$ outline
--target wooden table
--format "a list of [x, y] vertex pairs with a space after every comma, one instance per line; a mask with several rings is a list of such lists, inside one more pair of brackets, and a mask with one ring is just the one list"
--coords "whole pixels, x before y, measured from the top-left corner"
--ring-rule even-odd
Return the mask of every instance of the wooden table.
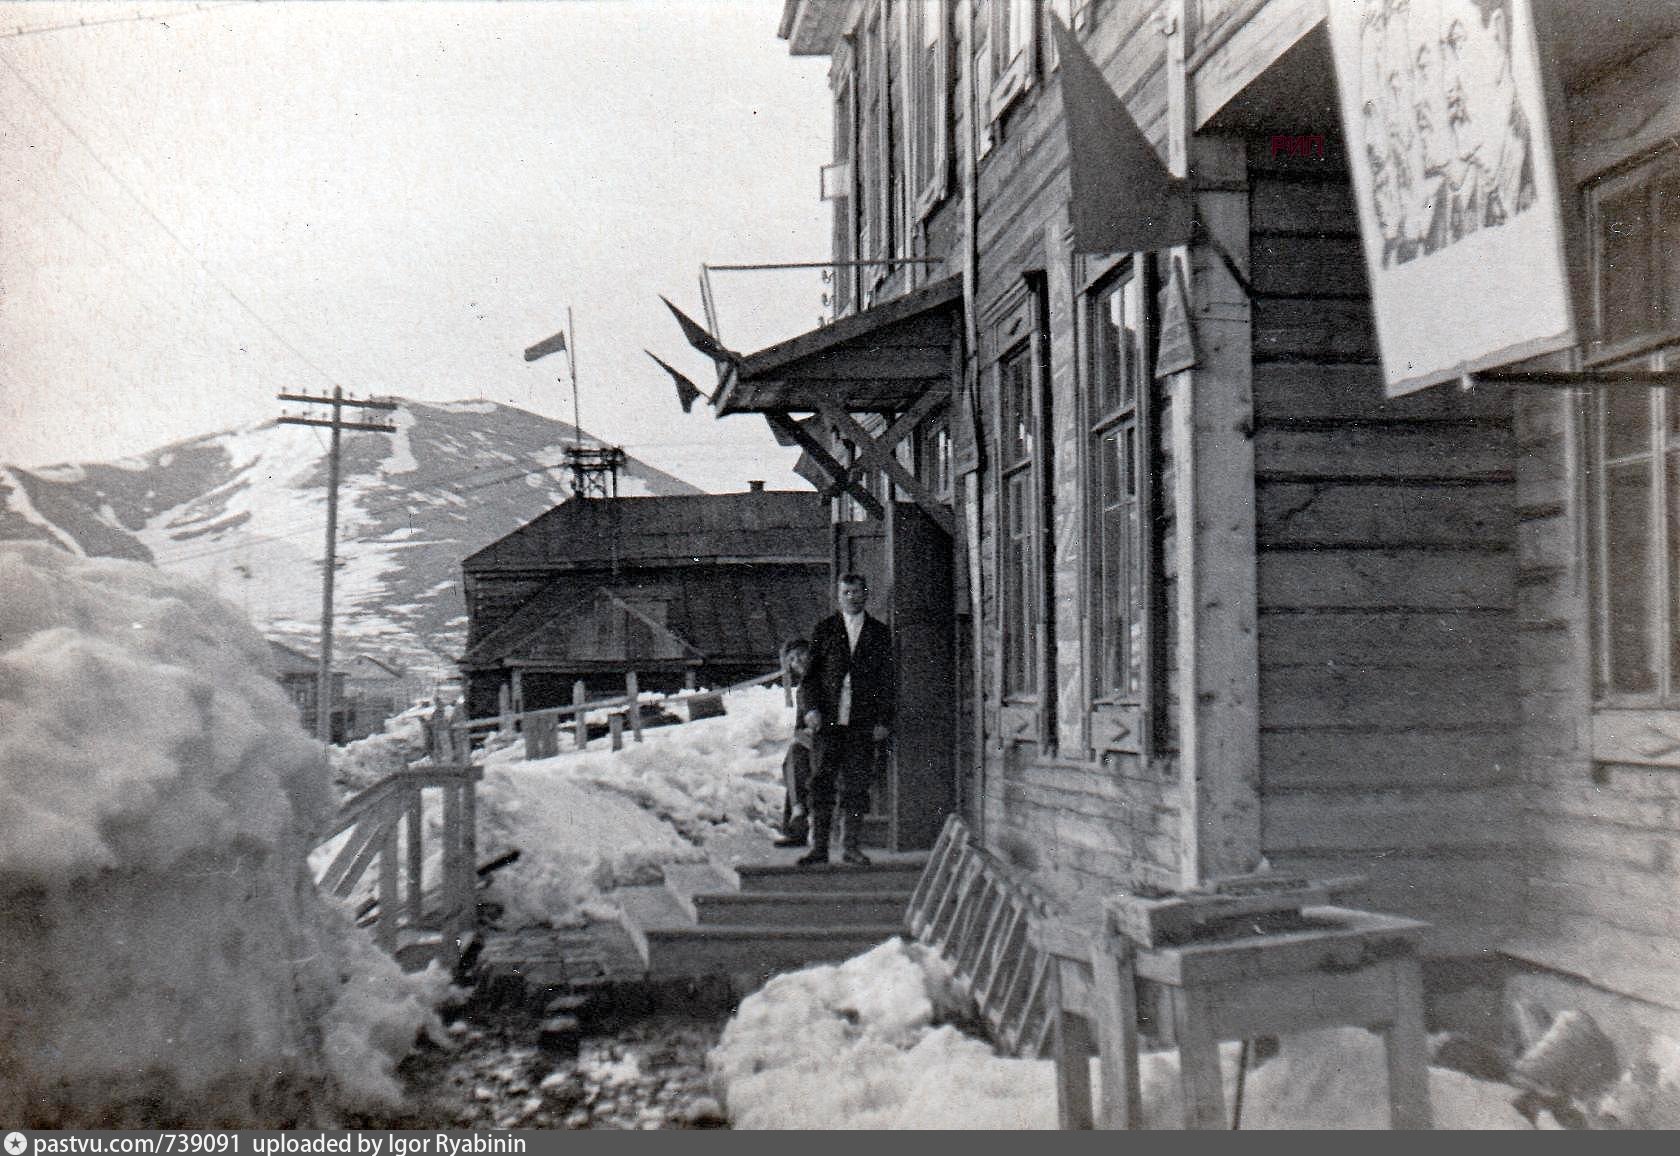
[[1141, 950], [1109, 933], [1091, 934], [1063, 921], [1035, 929], [1039, 945], [1054, 958], [1059, 994], [1055, 1044], [1059, 1109], [1062, 1127], [1093, 1126], [1088, 1056], [1098, 1053], [1104, 1091], [1102, 1125], [1108, 1128], [1140, 1127], [1135, 977], [1161, 986], [1179, 1047], [1185, 1128], [1228, 1128], [1219, 1061], [1219, 1042], [1348, 1025], [1368, 1027], [1384, 1034], [1388, 1064], [1391, 1125], [1398, 1130], [1431, 1127], [1418, 940], [1428, 925], [1409, 919], [1336, 907], [1315, 907], [1303, 912], [1310, 927]]

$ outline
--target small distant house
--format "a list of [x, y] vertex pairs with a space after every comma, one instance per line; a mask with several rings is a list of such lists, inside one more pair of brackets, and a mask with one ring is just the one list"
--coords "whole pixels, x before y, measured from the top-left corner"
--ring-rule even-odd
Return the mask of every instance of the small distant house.
[[827, 504], [817, 493], [755, 490], [732, 494], [568, 500], [463, 561], [463, 587], [469, 619], [467, 650], [461, 661], [469, 712], [477, 718], [495, 711], [504, 687], [528, 709], [571, 702], [576, 680], [585, 681], [592, 695], [623, 690], [626, 674], [634, 671], [643, 690], [676, 690], [688, 685], [723, 685], [774, 669], [781, 641], [808, 633], [829, 605], [831, 534]]
[[409, 680], [403, 668], [389, 661], [365, 654], [358, 654], [348, 663], [344, 681], [344, 693], [346, 708], [346, 735], [351, 741], [380, 731], [385, 721], [406, 707], [410, 699]]
[[[316, 729], [319, 676], [319, 659], [281, 643], [269, 640], [271, 671], [298, 709], [303, 728], [312, 735]], [[343, 742], [345, 735], [345, 673], [335, 670], [332, 675], [332, 742]]]

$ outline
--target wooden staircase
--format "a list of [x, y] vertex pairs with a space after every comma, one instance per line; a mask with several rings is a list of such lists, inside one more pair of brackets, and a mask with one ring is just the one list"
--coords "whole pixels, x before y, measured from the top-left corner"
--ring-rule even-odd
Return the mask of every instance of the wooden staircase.
[[662, 886], [620, 889], [621, 922], [646, 964], [650, 979], [723, 975], [761, 980], [773, 974], [818, 962], [836, 962], [861, 953], [895, 935], [904, 935], [908, 902], [927, 860], [927, 852], [895, 853], [871, 851], [871, 866], [828, 865], [802, 868], [790, 861], [734, 865], [686, 864], [667, 866]]

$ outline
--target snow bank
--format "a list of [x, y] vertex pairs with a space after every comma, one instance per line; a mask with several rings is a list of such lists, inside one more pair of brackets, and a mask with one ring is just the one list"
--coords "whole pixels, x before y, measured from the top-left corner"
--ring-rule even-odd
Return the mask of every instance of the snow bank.
[[518, 847], [522, 858], [496, 874], [488, 897], [504, 906], [504, 924], [566, 926], [611, 916], [612, 904], [606, 893], [615, 887], [659, 882], [663, 864], [729, 856], [730, 843], [763, 843], [771, 836], [766, 823], [779, 819], [782, 804], [781, 761], [792, 732], [792, 717], [779, 689], [751, 688], [726, 695], [726, 715], [676, 726], [649, 728], [641, 745], [627, 739], [624, 750], [611, 752], [605, 740], [595, 740], [588, 749], [533, 761], [524, 760], [522, 744], [496, 752], [486, 759], [486, 774], [479, 788], [480, 846], [484, 858]]
[[[952, 1006], [948, 967], [919, 945], [894, 939], [840, 965], [825, 965], [779, 976], [742, 1002], [708, 1061], [735, 1128], [932, 1128], [1047, 1129], [1056, 1127], [1054, 1076], [1051, 1061], [1000, 1058], [988, 1045], [940, 1021]], [[1386, 1068], [1381, 1038], [1356, 1027], [1291, 1036], [1279, 1056], [1247, 1074], [1243, 1128], [1383, 1128], [1387, 1126]], [[1429, 1078], [1438, 1128], [1529, 1128], [1510, 1104], [1517, 1090], [1432, 1067]], [[1176, 1051], [1142, 1055], [1140, 1077], [1145, 1123], [1151, 1127], [1179, 1127], [1182, 1119]], [[1226, 1044], [1222, 1052], [1228, 1106], [1235, 1088], [1238, 1045]], [[1093, 1062], [1093, 1088], [1100, 1089]]]
[[0, 765], [0, 1008], [0, 1119], [31, 1125], [279, 1124], [314, 1121], [396, 1097], [393, 1066], [431, 1019], [443, 976], [408, 977], [316, 894], [304, 867], [310, 838], [332, 807], [326, 760], [267, 671], [267, 647], [237, 613], [208, 593], [142, 564], [74, 557], [44, 546], [0, 542]]

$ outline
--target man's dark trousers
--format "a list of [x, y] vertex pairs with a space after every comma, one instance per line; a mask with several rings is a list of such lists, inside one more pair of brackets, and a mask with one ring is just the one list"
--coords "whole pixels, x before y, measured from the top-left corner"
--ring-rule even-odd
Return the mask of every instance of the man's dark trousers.
[[[862, 820], [869, 807], [869, 793], [875, 764], [875, 744], [872, 725], [824, 725], [816, 736], [816, 755], [810, 785], [813, 826], [826, 834], [837, 800], [843, 821], [846, 846], [855, 850]], [[814, 843], [820, 849], [824, 844]]]

